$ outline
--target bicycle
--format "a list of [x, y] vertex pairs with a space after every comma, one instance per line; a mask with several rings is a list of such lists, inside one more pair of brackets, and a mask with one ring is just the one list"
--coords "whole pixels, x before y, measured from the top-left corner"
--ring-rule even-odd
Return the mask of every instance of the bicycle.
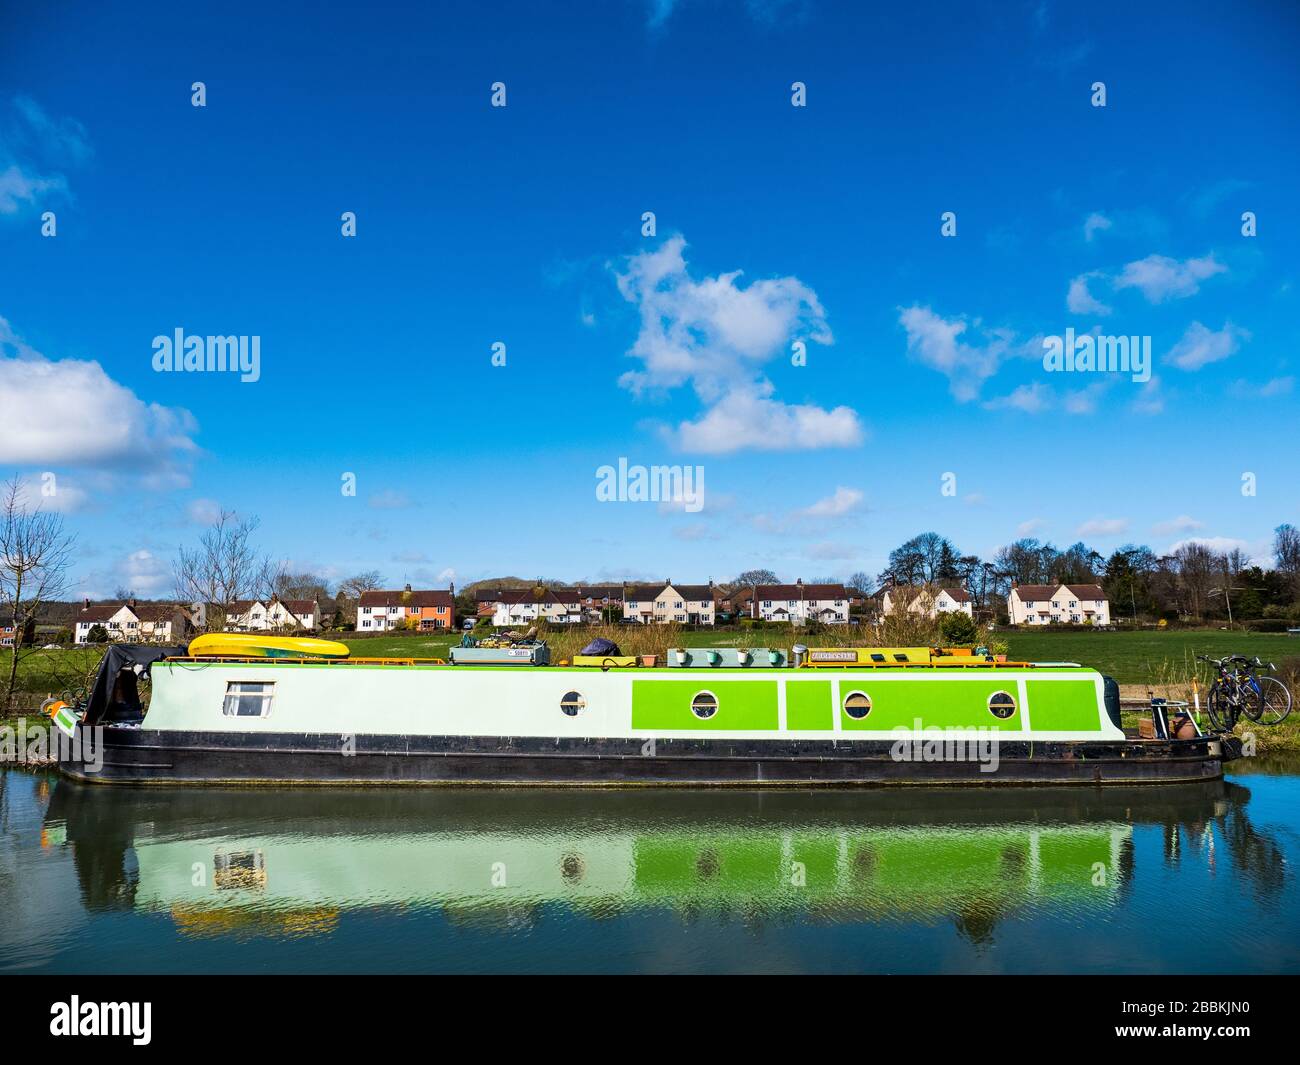
[[1257, 717], [1246, 708], [1259, 700], [1259, 690], [1247, 682], [1248, 673], [1244, 675], [1241, 666], [1247, 662], [1244, 656], [1234, 655], [1218, 659], [1198, 654], [1197, 660], [1205, 662], [1213, 667], [1218, 675], [1207, 692], [1206, 699], [1206, 711], [1213, 729], [1220, 732], [1232, 732], [1243, 714], [1253, 720]]
[[1264, 663], [1256, 656], [1250, 674], [1258, 693], [1257, 699], [1254, 703], [1255, 712], [1251, 712], [1250, 704], [1245, 709], [1247, 714], [1256, 722], [1268, 726], [1280, 724], [1290, 714], [1292, 707], [1292, 696], [1286, 685], [1274, 677], [1268, 676], [1258, 676], [1255, 671], [1261, 669], [1274, 671], [1276, 667], [1271, 663]]
[[1197, 655], [1198, 660], [1206, 662], [1217, 670], [1218, 676], [1207, 693], [1206, 711], [1215, 730], [1231, 732], [1243, 715], [1257, 723], [1270, 726], [1280, 724], [1290, 713], [1292, 706], [1291, 694], [1284, 684], [1272, 677], [1259, 677], [1257, 671], [1261, 669], [1274, 670], [1273, 663], [1263, 663], [1257, 656], [1253, 660], [1241, 655], [1233, 655], [1218, 659]]

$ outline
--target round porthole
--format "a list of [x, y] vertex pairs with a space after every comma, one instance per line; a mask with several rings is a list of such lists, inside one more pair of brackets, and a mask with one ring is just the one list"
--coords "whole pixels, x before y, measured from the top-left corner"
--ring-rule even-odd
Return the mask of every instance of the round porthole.
[[1016, 711], [1016, 704], [1014, 698], [1008, 693], [1004, 691], [999, 691], [992, 694], [988, 700], [988, 707], [991, 713], [998, 719], [1009, 719]]
[[718, 702], [716, 697], [711, 691], [701, 691], [694, 696], [691, 702], [691, 712], [700, 719], [708, 719], [715, 715], [718, 709]]
[[866, 693], [859, 691], [852, 691], [843, 698], [843, 707], [846, 714], [854, 720], [860, 720], [866, 718], [870, 712], [872, 707], [871, 700]]
[[585, 706], [585, 700], [581, 694], [575, 691], [570, 691], [563, 696], [560, 703], [560, 707], [562, 711], [566, 716], [575, 717]]

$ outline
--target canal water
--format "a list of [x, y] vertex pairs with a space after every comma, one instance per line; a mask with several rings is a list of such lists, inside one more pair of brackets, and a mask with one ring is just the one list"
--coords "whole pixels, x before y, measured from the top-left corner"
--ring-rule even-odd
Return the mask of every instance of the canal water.
[[68, 973], [429, 972], [1300, 972], [1300, 759], [1246, 762], [1223, 783], [1118, 790], [1062, 789], [766, 792], [696, 791], [137, 789], [80, 786], [54, 777], [0, 768], [0, 971]]

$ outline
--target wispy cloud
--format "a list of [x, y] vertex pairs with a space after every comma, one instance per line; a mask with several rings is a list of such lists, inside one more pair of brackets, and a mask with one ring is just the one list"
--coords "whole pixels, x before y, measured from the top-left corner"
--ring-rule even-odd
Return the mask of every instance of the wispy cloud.
[[1199, 530], [1204, 527], [1204, 523], [1184, 513], [1172, 519], [1155, 524], [1151, 529], [1154, 534], [1163, 536], [1183, 534]]
[[1212, 253], [1199, 258], [1180, 261], [1163, 255], [1153, 254], [1125, 265], [1113, 284], [1116, 289], [1137, 288], [1150, 303], [1157, 304], [1173, 298], [1184, 298], [1199, 292], [1200, 282], [1218, 274], [1227, 272], [1227, 267], [1218, 262]]
[[1082, 523], [1077, 530], [1077, 534], [1081, 537], [1116, 537], [1124, 535], [1128, 530], [1130, 523], [1127, 518], [1102, 518], [1098, 517]]
[[1086, 242], [1092, 242], [1096, 233], [1112, 229], [1112, 220], [1099, 212], [1092, 212], [1085, 220], [1083, 227], [1084, 238]]
[[1105, 276], [1096, 270], [1075, 277], [1070, 283], [1067, 295], [1067, 307], [1072, 313], [1083, 314], [1108, 315], [1112, 312], [1112, 308], [1094, 297], [1089, 288], [1089, 280]]
[[1206, 365], [1228, 358], [1238, 350], [1241, 342], [1250, 339], [1250, 333], [1227, 321], [1220, 331], [1210, 330], [1198, 321], [1194, 321], [1168, 354], [1167, 361], [1178, 368], [1188, 371], [1195, 371]]
[[977, 398], [984, 382], [995, 373], [1005, 359], [1025, 352], [1027, 346], [1017, 346], [1013, 332], [1004, 329], [984, 330], [978, 320], [969, 321], [964, 317], [945, 319], [930, 308], [915, 305], [908, 308], [899, 308], [899, 322], [906, 331], [908, 353], [918, 361], [948, 377], [950, 394], [960, 402], [967, 402]]
[[0, 115], [0, 215], [15, 215], [26, 209], [42, 205], [50, 197], [66, 197], [70, 188], [62, 169], [83, 165], [92, 155], [90, 142], [82, 125], [71, 118], [54, 119], [29, 97], [14, 98], [7, 114]]
[[815, 502], [801, 511], [804, 516], [815, 518], [841, 516], [858, 509], [863, 505], [864, 493], [857, 489], [842, 486], [838, 486], [833, 494]]

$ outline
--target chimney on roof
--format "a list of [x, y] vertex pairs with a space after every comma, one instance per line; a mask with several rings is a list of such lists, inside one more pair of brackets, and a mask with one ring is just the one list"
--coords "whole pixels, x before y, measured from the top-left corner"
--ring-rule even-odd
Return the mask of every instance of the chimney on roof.
[[404, 585], [404, 591], [408, 593], [412, 591], [412, 587], [409, 582]]
[[802, 586], [803, 582], [801, 577], [796, 580], [796, 585]]
[[454, 599], [455, 595], [455, 590], [454, 581], [449, 581], [449, 593]]
[[83, 598], [83, 609], [88, 609], [90, 605], [90, 600], [87, 598]]
[[137, 603], [136, 597], [132, 597], [128, 599], [127, 604], [132, 610], [135, 610]]

